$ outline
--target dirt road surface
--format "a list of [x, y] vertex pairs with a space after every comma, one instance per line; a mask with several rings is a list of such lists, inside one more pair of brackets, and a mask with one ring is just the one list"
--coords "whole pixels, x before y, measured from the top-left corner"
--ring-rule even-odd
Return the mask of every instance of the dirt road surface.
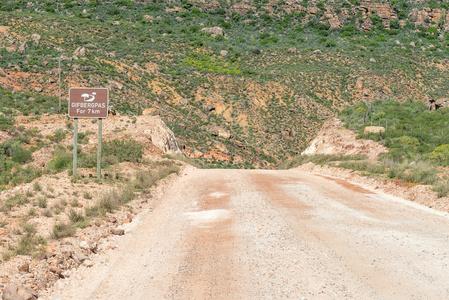
[[154, 209], [142, 214], [126, 228], [126, 235], [115, 239], [117, 248], [95, 257], [91, 268], [82, 267], [72, 272], [70, 278], [61, 280], [43, 299], [301, 299], [449, 299], [449, 218], [444, 214], [422, 206], [344, 182], [297, 171], [231, 170], [198, 170], [190, 168], [169, 190]]

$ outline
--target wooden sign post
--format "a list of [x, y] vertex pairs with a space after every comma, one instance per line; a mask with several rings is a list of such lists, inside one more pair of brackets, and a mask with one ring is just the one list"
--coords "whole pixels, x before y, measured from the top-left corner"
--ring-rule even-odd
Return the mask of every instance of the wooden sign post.
[[73, 163], [73, 176], [75, 176], [77, 172], [77, 150], [78, 128], [78, 118], [98, 118], [98, 140], [97, 163], [97, 178], [101, 179], [101, 154], [102, 132], [102, 119], [107, 118], [108, 114], [109, 91], [105, 88], [71, 88], [69, 91], [69, 104], [68, 113], [69, 117], [74, 118], [74, 130]]

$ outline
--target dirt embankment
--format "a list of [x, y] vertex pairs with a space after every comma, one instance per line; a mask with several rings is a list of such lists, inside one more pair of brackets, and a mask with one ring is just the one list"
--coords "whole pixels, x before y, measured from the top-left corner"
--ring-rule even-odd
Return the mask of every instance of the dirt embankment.
[[310, 155], [315, 154], [333, 154], [337, 155], [344, 154], [342, 155], [364, 154], [368, 155], [369, 159], [375, 160], [383, 153], [388, 152], [387, 148], [372, 140], [356, 139], [357, 134], [343, 127], [344, 123], [338, 119], [333, 119], [325, 123], [315, 139], [313, 139], [309, 146], [302, 154], [306, 154]]
[[[436, 192], [432, 191], [432, 186], [407, 183], [397, 180], [384, 179], [362, 176], [360, 172], [333, 167], [316, 165], [311, 163], [300, 166], [296, 169], [309, 172], [317, 175], [326, 176], [339, 180], [350, 181], [355, 183], [367, 185], [375, 189], [379, 189], [389, 194], [393, 195], [445, 212], [449, 212], [449, 197], [438, 198]], [[356, 133], [344, 128], [344, 123], [340, 120], [335, 118], [325, 123], [323, 127], [317, 136], [306, 150], [301, 154], [307, 154], [311, 155], [316, 154], [345, 155], [362, 154], [366, 154], [371, 161], [376, 161], [381, 154], [388, 152], [387, 148], [372, 140], [356, 139]]]

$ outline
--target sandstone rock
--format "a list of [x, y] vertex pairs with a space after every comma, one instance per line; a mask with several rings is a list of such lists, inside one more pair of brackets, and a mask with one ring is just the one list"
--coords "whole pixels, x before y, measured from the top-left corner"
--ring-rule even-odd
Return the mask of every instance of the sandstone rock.
[[43, 254], [41, 254], [37, 256], [36, 257], [35, 259], [39, 261], [47, 259], [47, 256], [44, 252]]
[[83, 14], [87, 14], [88, 13], [86, 9], [85, 8], [82, 12]]
[[38, 45], [40, 40], [41, 40], [41, 36], [38, 34], [33, 34], [31, 37], [31, 38], [36, 45]]
[[75, 256], [77, 260], [81, 263], [85, 262], [84, 261], [89, 259], [89, 257], [84, 254], [80, 252], [78, 253], [76, 253]]
[[143, 18], [147, 20], [152, 22], [153, 20], [153, 16], [148, 15], [144, 15]]
[[245, 148], [244, 144], [240, 141], [236, 140], [232, 140], [232, 141], [236, 147], [237, 146], [239, 148], [243, 149]]
[[60, 267], [52, 266], [51, 265], [48, 269], [49, 271], [58, 275], [60, 275], [62, 271]]
[[185, 141], [181, 139], [177, 138], [176, 141], [178, 145], [178, 148], [182, 150], [184, 150], [186, 146]]
[[370, 58], [370, 62], [374, 62], [373, 63], [377, 62], [374, 58]]
[[366, 31], [370, 31], [374, 24], [372, 22], [370, 18], [367, 18], [362, 24], [361, 26], [362, 30]]
[[388, 21], [395, 17], [395, 15], [396, 15], [394, 11], [391, 7], [389, 3], [378, 3], [377, 1], [365, 0], [360, 2], [360, 8], [365, 17], [372, 14], [377, 13], [379, 16]]
[[188, 99], [184, 98], [181, 98], [179, 101], [180, 104], [185, 106], [189, 104]]
[[219, 128], [218, 126], [208, 126], [207, 128], [206, 126], [206, 131], [210, 133], [210, 134], [214, 136], [218, 136], [218, 132]]
[[337, 17], [339, 16], [335, 16], [335, 17], [329, 19], [328, 21], [330, 26], [330, 30], [335, 30], [333, 29], [341, 28], [342, 26], [342, 24], [339, 18]]
[[379, 126], [367, 126], [366, 128], [365, 126], [364, 133], [376, 133], [383, 132], [385, 131], [385, 127]]
[[12, 46], [6, 48], [6, 51], [9, 52], [15, 52], [17, 50], [17, 46], [16, 45], [12, 45]]
[[78, 56], [85, 56], [87, 51], [85, 47], [79, 47], [75, 50], [74, 54]]
[[118, 220], [114, 217], [110, 217], [106, 219], [106, 221], [112, 223], [116, 223], [117, 221]]
[[23, 43], [19, 46], [19, 47], [17, 51], [18, 53], [23, 54], [27, 48], [27, 43], [25, 42]]
[[250, 5], [247, 3], [237, 3], [233, 5], [232, 4], [231, 10], [237, 13], [242, 16], [247, 14], [249, 10], [253, 10], [257, 9], [255, 7]]
[[93, 241], [81, 241], [79, 244], [80, 248], [90, 251], [95, 252], [97, 247], [97, 243]]
[[26, 263], [22, 265], [18, 268], [19, 272], [29, 272], [29, 265], [30, 264]]
[[39, 93], [43, 91], [43, 88], [38, 86], [39, 87], [35, 87], [34, 90]]
[[218, 149], [219, 150], [224, 153], [225, 152], [227, 152], [227, 148], [226, 145], [220, 142], [214, 142], [214, 147]]
[[287, 53], [295, 54], [297, 52], [297, 48], [296, 47], [292, 47], [287, 50], [289, 52]]
[[319, 8], [315, 6], [311, 6], [308, 8], [308, 12], [312, 15], [316, 15], [319, 11]]
[[111, 229], [111, 232], [112, 234], [121, 236], [125, 234], [125, 233], [124, 229], [114, 228], [115, 229]]
[[136, 140], [150, 140], [154, 146], [155, 146], [165, 153], [179, 153], [180, 151], [177, 145], [175, 137], [173, 133], [160, 118], [159, 116], [148, 116], [154, 125], [149, 129], [144, 130], [142, 135], [136, 136], [135, 137]]
[[219, 128], [218, 132], [218, 136], [222, 137], [226, 139], [229, 139], [233, 137], [231, 136], [233, 136], [231, 132], [223, 128]]
[[356, 85], [355, 86], [357, 90], [361, 90], [363, 89], [364, 79], [363, 77], [359, 77], [356, 82]]
[[108, 82], [112, 88], [120, 90], [123, 90], [123, 86], [124, 88], [123, 84], [120, 83], [116, 81], [110, 80], [108, 80]]
[[224, 50], [221, 50], [220, 53], [221, 57], [222, 55], [223, 57], [228, 55], [228, 51]]
[[213, 105], [209, 105], [209, 104], [205, 106], [204, 109], [206, 112], [210, 112], [215, 110], [215, 107]]
[[415, 47], [415, 43], [414, 42], [410, 42], [410, 46]]
[[7, 300], [30, 300], [37, 299], [37, 293], [31, 289], [22, 285], [16, 283], [12, 283], [5, 287], [4, 291], [3, 289], [2, 299]]
[[63, 278], [69, 278], [70, 276], [70, 272], [68, 270], [66, 270], [64, 271], [60, 274]]
[[161, 114], [159, 109], [155, 108], [148, 108], [143, 110], [142, 115], [157, 116], [159, 116]]
[[90, 260], [86, 260], [81, 264], [84, 266], [89, 268], [93, 266], [93, 262]]
[[224, 35], [224, 30], [222, 28], [218, 27], [210, 27], [206, 28], [203, 28], [202, 31], [203, 31], [210, 34], [213, 37], [217, 36], [219, 34]]

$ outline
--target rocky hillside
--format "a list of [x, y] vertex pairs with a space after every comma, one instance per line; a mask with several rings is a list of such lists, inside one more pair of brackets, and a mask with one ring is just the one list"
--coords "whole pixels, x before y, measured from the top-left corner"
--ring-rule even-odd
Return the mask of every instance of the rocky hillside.
[[[108, 1], [37, 1], [28, 2], [0, 2], [0, 85], [11, 101], [1, 103], [5, 114], [36, 115], [43, 112], [30, 102], [40, 98], [46, 103], [57, 100], [57, 57], [63, 56], [62, 91], [65, 100], [70, 86], [107, 87], [111, 90], [111, 103], [120, 114], [138, 115], [147, 109], [164, 120], [179, 139], [186, 155], [200, 159], [204, 165], [235, 167], [267, 167], [301, 152], [315, 135], [323, 123], [346, 105], [361, 101], [392, 99], [403, 101], [446, 97], [448, 82], [448, 5], [440, 1], [346, 1], [279, 0], [229, 1], [159, 1], [143, 3], [126, 0]], [[47, 113], [55, 112], [58, 107], [55, 103], [46, 107]], [[25, 93], [10, 93], [21, 90]]]

